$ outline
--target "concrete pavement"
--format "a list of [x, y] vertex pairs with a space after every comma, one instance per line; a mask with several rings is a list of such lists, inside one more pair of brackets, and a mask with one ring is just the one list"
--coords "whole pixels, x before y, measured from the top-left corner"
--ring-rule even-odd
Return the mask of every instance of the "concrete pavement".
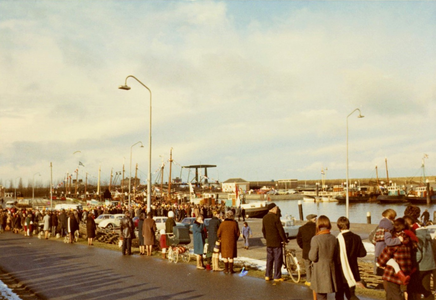
[[[278, 283], [266, 282], [262, 279], [246, 276], [240, 277], [236, 274], [230, 275], [205, 271], [196, 270], [195, 265], [183, 263], [173, 264], [159, 258], [135, 255], [129, 256], [123, 256], [121, 252], [75, 244], [66, 244], [51, 240], [41, 240], [35, 237], [27, 237], [7, 232], [0, 235], [0, 268], [43, 299], [173, 299], [312, 299], [312, 291], [305, 286], [297, 285], [287, 282]], [[330, 295], [329, 299], [334, 299], [334, 295]]]

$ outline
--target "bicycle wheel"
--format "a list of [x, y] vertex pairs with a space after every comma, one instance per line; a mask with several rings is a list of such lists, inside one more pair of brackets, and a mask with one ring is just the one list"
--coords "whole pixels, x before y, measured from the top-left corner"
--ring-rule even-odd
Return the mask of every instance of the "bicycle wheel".
[[177, 250], [175, 251], [173, 251], [173, 262], [176, 263], [178, 262], [179, 258], [179, 251]]
[[288, 272], [292, 280], [296, 283], [298, 283], [300, 280], [301, 275], [300, 270], [300, 266], [298, 260], [290, 251], [286, 253], [285, 261], [285, 265]]
[[173, 257], [174, 250], [173, 252], [172, 247], [169, 247], [167, 254], [168, 260], [170, 262], [172, 262], [174, 259], [174, 255]]
[[190, 256], [189, 249], [186, 249], [184, 253], [180, 254], [182, 261], [188, 263], [190, 260]]

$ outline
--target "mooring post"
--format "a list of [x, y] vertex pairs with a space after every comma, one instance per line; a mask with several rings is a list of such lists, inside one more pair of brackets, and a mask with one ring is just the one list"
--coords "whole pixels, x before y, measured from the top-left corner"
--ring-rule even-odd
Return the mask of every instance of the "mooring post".
[[299, 213], [300, 221], [303, 221], [303, 211], [302, 204], [301, 200], [298, 201], [298, 205]]
[[367, 212], [367, 224], [371, 224], [371, 212]]

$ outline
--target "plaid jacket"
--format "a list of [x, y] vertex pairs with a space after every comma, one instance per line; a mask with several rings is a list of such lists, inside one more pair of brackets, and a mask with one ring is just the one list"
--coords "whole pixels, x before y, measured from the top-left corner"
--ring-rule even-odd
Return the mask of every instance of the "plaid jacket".
[[391, 258], [394, 258], [399, 265], [401, 269], [405, 275], [409, 275], [412, 269], [412, 260], [411, 247], [410, 242], [406, 244], [402, 244], [398, 246], [390, 246], [384, 248], [384, 249], [378, 258], [378, 262], [380, 266], [385, 267], [385, 270], [382, 279], [396, 284], [401, 285], [402, 281], [396, 276], [394, 269], [390, 266], [386, 266], [387, 261]]

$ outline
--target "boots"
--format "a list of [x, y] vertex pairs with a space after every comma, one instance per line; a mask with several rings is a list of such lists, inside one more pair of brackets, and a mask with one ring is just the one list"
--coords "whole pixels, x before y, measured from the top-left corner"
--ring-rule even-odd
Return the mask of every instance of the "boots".
[[410, 276], [406, 276], [401, 270], [397, 273], [396, 272], [396, 276], [401, 280], [403, 285], [407, 285], [408, 284], [410, 280]]
[[230, 263], [226, 262], [223, 264], [225, 265], [224, 272], [226, 274], [230, 273], [229, 272], [229, 264]]
[[197, 255], [197, 269], [202, 270], [204, 270], [205, 269], [203, 265], [203, 261], [201, 256], [199, 255]]
[[166, 259], [166, 253], [163, 252], [162, 254], [162, 258], [165, 259]]
[[220, 272], [224, 270], [220, 268], [219, 267], [219, 259], [218, 257], [214, 257], [212, 263], [214, 273], [215, 272]]
[[233, 269], [233, 262], [230, 262], [229, 265], [229, 270], [228, 270], [230, 274], [231, 274], [235, 273]]

